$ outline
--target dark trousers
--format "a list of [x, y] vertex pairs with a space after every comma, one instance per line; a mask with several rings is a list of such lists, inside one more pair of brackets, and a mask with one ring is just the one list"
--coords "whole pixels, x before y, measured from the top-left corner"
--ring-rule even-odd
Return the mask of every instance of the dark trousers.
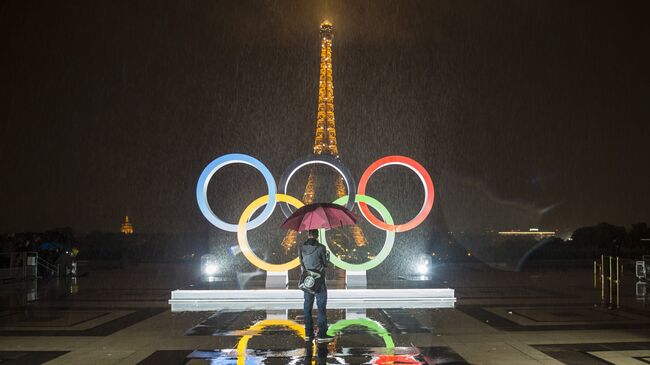
[[317, 321], [318, 327], [318, 337], [325, 337], [328, 329], [326, 312], [327, 298], [327, 286], [323, 283], [320, 292], [315, 294], [316, 295], [304, 292], [304, 319], [306, 334], [308, 336], [312, 336], [314, 332], [313, 326], [312, 313], [313, 304], [315, 298], [318, 309]]

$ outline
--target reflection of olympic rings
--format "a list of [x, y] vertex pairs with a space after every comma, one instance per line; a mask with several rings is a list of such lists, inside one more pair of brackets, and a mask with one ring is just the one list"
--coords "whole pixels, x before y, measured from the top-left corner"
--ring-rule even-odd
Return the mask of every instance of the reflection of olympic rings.
[[[328, 327], [327, 335], [334, 336], [351, 326], [361, 326], [367, 328], [375, 334], [382, 338], [388, 354], [379, 356], [373, 359], [372, 363], [378, 365], [398, 363], [410, 364], [420, 363], [415, 361], [411, 355], [392, 355], [395, 347], [394, 341], [389, 333], [380, 323], [368, 318], [359, 318], [355, 319], [341, 320]], [[248, 328], [247, 331], [260, 331], [270, 327], [285, 327], [291, 330], [303, 339], [305, 338], [306, 334], [304, 327], [296, 322], [291, 320], [268, 319], [259, 322]], [[248, 343], [255, 335], [249, 334], [241, 337], [236, 346], [237, 356], [237, 365], [246, 365], [246, 354]], [[316, 347], [312, 347], [312, 351], [316, 352]]]
[[[283, 264], [270, 264], [258, 258], [251, 249], [247, 239], [247, 231], [258, 227], [270, 217], [279, 201], [283, 214], [288, 217], [291, 213], [290, 204], [297, 208], [303, 206], [303, 202], [286, 194], [289, 181], [298, 169], [310, 164], [325, 164], [335, 169], [343, 176], [349, 196], [340, 197], [333, 203], [340, 204], [345, 203], [347, 209], [351, 210], [357, 202], [362, 215], [377, 228], [387, 231], [386, 241], [381, 251], [374, 259], [362, 264], [352, 264], [344, 262], [333, 254], [332, 262], [337, 266], [347, 270], [368, 270], [375, 267], [385, 260], [392, 249], [395, 233], [407, 231], [420, 225], [431, 211], [434, 199], [434, 187], [431, 178], [425, 169], [416, 161], [403, 156], [389, 156], [379, 159], [369, 166], [363, 174], [357, 190], [355, 181], [349, 170], [336, 159], [330, 156], [314, 155], [301, 158], [293, 162], [285, 171], [280, 180], [280, 194], [278, 194], [278, 188], [268, 168], [258, 160], [250, 156], [242, 154], [228, 154], [219, 157], [206, 166], [201, 174], [197, 185], [196, 194], [199, 208], [208, 221], [218, 228], [231, 232], [237, 232], [238, 241], [243, 254], [252, 263], [258, 267], [267, 271], [286, 271], [299, 265], [298, 258]], [[252, 202], [243, 212], [237, 224], [228, 223], [220, 219], [211, 209], [207, 200], [208, 185], [213, 175], [224, 166], [235, 163], [242, 163], [256, 168], [263, 176], [266, 182], [268, 193]], [[391, 215], [383, 204], [371, 197], [365, 195], [366, 186], [371, 175], [382, 167], [395, 164], [408, 167], [419, 176], [424, 188], [424, 202], [420, 211], [413, 219], [403, 224], [394, 224]], [[378, 219], [369, 211], [368, 204], [377, 210], [383, 220]], [[263, 205], [267, 205], [256, 218], [249, 221], [250, 217]], [[324, 234], [322, 234], [323, 242], [327, 245]]]
[[372, 224], [377, 228], [399, 232], [404, 232], [412, 229], [422, 223], [432, 209], [434, 200], [434, 188], [431, 178], [423, 166], [416, 161], [403, 156], [387, 156], [376, 161], [368, 167], [363, 174], [359, 183], [358, 195], [365, 195], [366, 186], [371, 175], [378, 170], [383, 167], [391, 165], [401, 165], [407, 167], [416, 173], [419, 177], [424, 188], [424, 202], [420, 211], [412, 220], [404, 224], [394, 225], [383, 222], [377, 219], [370, 211], [365, 202], [359, 202], [359, 207], [363, 216]]
[[371, 360], [370, 364], [382, 365], [397, 364], [421, 364], [421, 362], [415, 359], [413, 355], [395, 355], [393, 352], [395, 348], [394, 340], [392, 338], [389, 332], [378, 322], [365, 317], [355, 319], [341, 320], [329, 327], [327, 334], [333, 336], [341, 332], [346, 328], [352, 326], [360, 326], [365, 327], [376, 334], [384, 340], [384, 342], [387, 354], [380, 355]]
[[[342, 176], [346, 185], [348, 194], [353, 198], [347, 203], [346, 208], [351, 211], [354, 207], [355, 202], [354, 197], [356, 190], [356, 184], [349, 170], [334, 157], [325, 155], [309, 155], [298, 159], [288, 166], [281, 178], [279, 183], [280, 193], [287, 194], [287, 190], [288, 184], [292, 176], [301, 168], [310, 164], [325, 164], [337, 170]], [[280, 207], [287, 219], [292, 213], [287, 204], [282, 204], [281, 202]]]
[[[286, 327], [292, 330], [297, 334], [303, 339], [306, 337], [304, 326], [300, 325], [294, 321], [290, 320], [274, 320], [270, 319], [261, 321], [248, 328], [249, 331], [258, 331], [273, 326]], [[249, 340], [255, 335], [244, 335], [239, 341], [237, 345], [237, 365], [244, 365], [246, 362], [246, 351]]]
[[384, 340], [385, 346], [388, 351], [392, 351], [395, 347], [394, 342], [389, 332], [378, 322], [372, 320], [368, 318], [358, 318], [356, 319], [340, 320], [328, 328], [327, 334], [332, 337], [346, 328], [354, 325], [366, 327], [367, 328], [379, 336]]
[[[331, 254], [330, 261], [339, 268], [350, 271], [358, 271], [369, 270], [377, 266], [387, 258], [392, 249], [394, 242], [395, 232], [388, 230], [384, 244], [381, 251], [376, 256], [376, 257], [365, 263], [359, 264], [352, 264], [344, 261], [331, 252], [326, 239], [325, 230], [323, 229], [320, 233], [320, 237], [323, 243]], [[393, 222], [392, 217], [384, 205], [375, 199], [371, 197], [363, 195], [356, 195], [356, 201], [366, 203], [377, 210], [385, 221], [392, 225]], [[349, 196], [344, 196], [334, 201], [335, 204], [340, 204], [348, 200]]]
[[413, 355], [379, 355], [373, 364], [380, 365], [408, 364], [422, 364], [424, 363], [416, 359], [415, 359]]

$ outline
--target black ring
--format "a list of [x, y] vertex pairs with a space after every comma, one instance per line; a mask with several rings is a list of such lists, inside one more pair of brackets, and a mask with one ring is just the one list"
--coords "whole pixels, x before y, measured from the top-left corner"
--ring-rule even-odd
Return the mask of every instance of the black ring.
[[[349, 196], [348, 201], [345, 207], [350, 211], [354, 208], [356, 192], [357, 188], [356, 183], [351, 173], [338, 159], [328, 155], [307, 155], [292, 162], [285, 170], [281, 177], [278, 187], [278, 192], [286, 195], [287, 186], [290, 179], [297, 170], [307, 165], [314, 164], [324, 164], [332, 167], [338, 171], [343, 176]], [[293, 213], [287, 203], [279, 203], [282, 212], [287, 218]]]

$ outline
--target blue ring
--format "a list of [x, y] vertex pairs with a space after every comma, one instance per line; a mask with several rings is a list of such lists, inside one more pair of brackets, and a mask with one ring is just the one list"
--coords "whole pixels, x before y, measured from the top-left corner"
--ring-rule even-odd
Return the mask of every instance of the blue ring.
[[235, 163], [242, 163], [253, 167], [260, 171], [266, 182], [268, 190], [269, 201], [258, 217], [246, 223], [246, 230], [254, 229], [264, 223], [272, 214], [276, 205], [276, 200], [277, 186], [271, 173], [267, 167], [260, 161], [248, 155], [242, 154], [228, 154], [219, 157], [206, 166], [199, 178], [196, 191], [196, 196], [199, 207], [202, 213], [208, 221], [218, 228], [231, 232], [237, 232], [237, 224], [231, 224], [224, 221], [217, 217], [211, 209], [207, 200], [207, 190], [210, 180], [216, 171], [227, 165]]

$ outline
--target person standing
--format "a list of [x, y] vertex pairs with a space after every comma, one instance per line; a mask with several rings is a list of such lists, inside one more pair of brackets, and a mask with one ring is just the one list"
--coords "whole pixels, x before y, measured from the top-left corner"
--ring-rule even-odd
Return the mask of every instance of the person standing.
[[328, 266], [329, 262], [329, 254], [324, 245], [320, 244], [318, 240], [318, 230], [313, 229], [308, 231], [308, 238], [300, 248], [300, 253], [301, 267], [305, 270], [315, 271], [319, 273], [323, 276], [323, 283], [316, 294], [312, 294], [308, 292], [304, 292], [304, 319], [306, 335], [305, 340], [310, 343], [313, 339], [314, 333], [312, 314], [313, 304], [315, 298], [318, 309], [317, 321], [318, 329], [318, 334], [317, 343], [326, 343], [332, 341], [333, 337], [327, 335], [327, 328], [328, 330], [326, 309], [327, 305], [327, 288], [325, 282], [325, 270]]

